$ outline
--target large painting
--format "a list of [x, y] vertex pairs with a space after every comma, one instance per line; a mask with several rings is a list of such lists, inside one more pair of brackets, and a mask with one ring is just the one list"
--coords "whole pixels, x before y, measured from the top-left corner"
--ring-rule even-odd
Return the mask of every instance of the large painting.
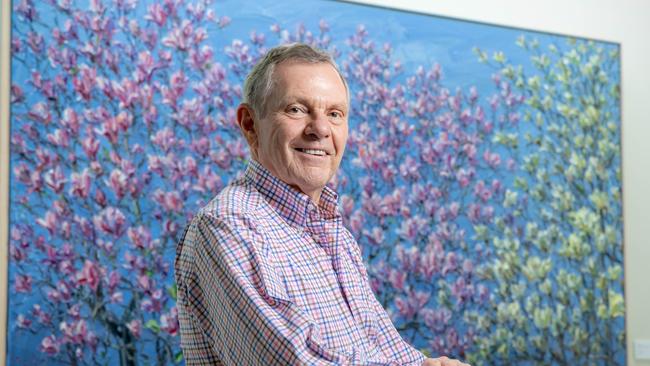
[[14, 0], [12, 5], [11, 160], [8, 364], [13, 365], [182, 365], [172, 269], [175, 244], [190, 216], [244, 169], [249, 153], [234, 121], [244, 76], [269, 47], [286, 42], [307, 42], [331, 52], [347, 76], [351, 90], [350, 139], [340, 172], [331, 183], [341, 195], [340, 205], [347, 225], [361, 246], [374, 290], [404, 338], [428, 355], [447, 355], [468, 360], [474, 365], [625, 365], [621, 174], [620, 47], [615, 44], [332, 1], [259, 0], [242, 5], [240, 1], [178, 0]]

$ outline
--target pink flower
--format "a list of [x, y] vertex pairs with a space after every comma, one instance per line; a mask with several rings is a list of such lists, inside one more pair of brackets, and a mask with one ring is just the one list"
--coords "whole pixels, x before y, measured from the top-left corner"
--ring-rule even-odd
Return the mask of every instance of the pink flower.
[[44, 180], [45, 184], [52, 189], [55, 193], [59, 194], [64, 188], [65, 182], [67, 182], [61, 169], [58, 165], [53, 169], [46, 171]]
[[403, 291], [405, 288], [406, 279], [408, 274], [404, 271], [395, 269], [390, 269], [388, 280], [393, 288], [398, 291]]
[[178, 113], [173, 113], [172, 116], [173, 119], [183, 126], [190, 126], [198, 121], [204, 120], [205, 116], [205, 110], [202, 103], [201, 99], [197, 98], [191, 98], [193, 99], [183, 101], [181, 108]]
[[452, 296], [457, 300], [457, 304], [463, 304], [474, 296], [474, 288], [472, 284], [466, 282], [465, 278], [461, 276], [457, 278], [457, 280], [452, 284], [451, 288], [451, 292]]
[[43, 52], [44, 48], [44, 37], [40, 34], [31, 31], [28, 33], [28, 37], [27, 42], [30, 47], [35, 54], [40, 54]]
[[154, 200], [160, 204], [165, 210], [173, 212], [181, 212], [183, 207], [183, 201], [180, 195], [177, 191], [165, 192], [158, 188], [153, 194]]
[[[123, 109], [128, 108], [137, 102], [139, 98], [139, 90], [138, 86], [135, 81], [128, 79], [124, 78], [121, 83], [114, 81], [111, 82], [111, 87], [115, 95], [120, 101], [119, 107]], [[129, 119], [133, 119], [131, 115], [125, 111], [123, 111], [117, 116], [123, 115]], [[124, 132], [127, 129], [123, 127]], [[130, 120], [129, 123], [130, 126]]]
[[107, 207], [98, 214], [93, 217], [93, 222], [96, 227], [103, 232], [110, 235], [117, 237], [121, 236], [124, 232], [125, 228], [126, 218], [122, 212], [118, 208], [112, 207]]
[[446, 342], [447, 346], [450, 349], [454, 349], [458, 347], [459, 345], [459, 338], [458, 333], [455, 328], [450, 328], [447, 332], [446, 338]]
[[419, 180], [420, 176], [419, 172], [420, 168], [420, 164], [414, 158], [409, 155], [407, 155], [404, 161], [399, 168], [401, 176], [407, 179]]
[[492, 196], [492, 191], [485, 186], [485, 182], [481, 180], [482, 181], [478, 181], [474, 187], [474, 194], [484, 202], [487, 202]]
[[46, 104], [42, 102], [36, 102], [32, 107], [28, 113], [28, 117], [38, 122], [48, 125], [52, 120], [52, 116]]
[[66, 127], [68, 131], [70, 131], [73, 135], [77, 135], [79, 130], [80, 124], [79, 118], [77, 114], [74, 110], [70, 108], [66, 108], [63, 113], [63, 117], [61, 121], [62, 126]]
[[54, 234], [59, 225], [59, 219], [56, 213], [52, 211], [47, 211], [44, 218], [40, 218], [36, 219], [36, 223], [47, 229], [51, 236]]
[[82, 198], [87, 198], [90, 190], [91, 184], [91, 179], [88, 168], [86, 168], [80, 173], [71, 173], [71, 182], [72, 186], [69, 192], [71, 195], [75, 195]]
[[355, 204], [354, 200], [351, 196], [346, 194], [341, 196], [341, 206], [343, 210], [342, 214], [345, 216], [349, 216], [352, 212], [354, 208], [354, 204]]
[[207, 156], [210, 150], [210, 140], [206, 137], [204, 136], [197, 139], [191, 141], [190, 148], [197, 154], [203, 157]]
[[107, 203], [105, 193], [100, 189], [96, 189], [95, 191], [95, 195], [94, 200], [96, 203], [102, 207], [105, 207]]
[[112, 271], [109, 276], [108, 283], [108, 287], [110, 292], [113, 292], [119, 284], [121, 277], [118, 271]]
[[115, 117], [115, 121], [118, 127], [123, 131], [127, 131], [132, 124], [133, 122], [133, 117], [130, 113], [123, 111], [122, 111]]
[[32, 277], [28, 275], [16, 275], [16, 277], [14, 281], [14, 290], [18, 293], [31, 293], [32, 289]]
[[70, 323], [64, 322], [60, 322], [59, 329], [63, 335], [63, 342], [81, 345], [87, 340], [89, 339], [89, 334], [93, 333], [88, 331], [86, 321], [82, 319], [78, 319]]
[[96, 159], [96, 155], [99, 149], [100, 144], [99, 142], [94, 136], [91, 131], [91, 135], [84, 138], [81, 142], [82, 147], [87, 156], [90, 160], [94, 160]]
[[122, 292], [118, 291], [116, 292], [114, 292], [110, 297], [110, 302], [116, 304], [122, 303], [124, 299], [124, 296]]
[[490, 152], [489, 150], [485, 150], [484, 155], [483, 153], [483, 158], [488, 165], [492, 168], [497, 168], [500, 164], [501, 163], [501, 159], [499, 154]]
[[23, 101], [25, 97], [22, 89], [19, 85], [12, 84], [11, 87], [11, 103], [18, 103]]
[[489, 298], [489, 291], [487, 287], [482, 284], [480, 284], [479, 286], [478, 284], [477, 296], [479, 302], [485, 303]]
[[350, 229], [353, 234], [358, 233], [360, 233], [364, 223], [364, 216], [362, 211], [358, 209], [351, 215], [349, 221], [349, 225]]
[[149, 81], [153, 73], [158, 66], [155, 62], [150, 52], [146, 51], [141, 51], [138, 56], [138, 61], [137, 68], [135, 74], [135, 78], [136, 82], [142, 82]]
[[38, 12], [34, 6], [33, 1], [27, 0], [20, 0], [14, 8], [17, 14], [18, 14], [26, 19], [31, 22], [38, 19]]
[[405, 272], [418, 272], [419, 266], [420, 253], [417, 246], [413, 246], [408, 249], [404, 249], [401, 245], [397, 247], [396, 256], [401, 265], [401, 269]]
[[[201, 48], [201, 50], [193, 50], [195, 49], [190, 50], [189, 56], [186, 61], [190, 66], [197, 70], [203, 70], [207, 68], [209, 63], [213, 58], [213, 51], [211, 47], [206, 45]], [[204, 86], [209, 87], [208, 85], [203, 84]]]
[[363, 234], [367, 237], [368, 237], [371, 244], [376, 245], [380, 245], [384, 243], [384, 229], [383, 231], [380, 227], [374, 226], [371, 231], [365, 230], [363, 230]]
[[220, 149], [216, 151], [212, 151], [210, 155], [212, 161], [220, 168], [225, 170], [229, 168], [230, 167], [232, 163], [232, 159], [230, 155], [228, 153], [226, 149]]
[[458, 181], [461, 188], [463, 188], [468, 186], [474, 174], [473, 175], [474, 171], [469, 171], [463, 168], [462, 168], [457, 171], [456, 178]]
[[448, 219], [452, 220], [456, 219], [457, 215], [458, 216], [460, 208], [460, 204], [457, 202], [452, 202], [449, 206], [449, 210], [448, 210], [450, 218]]
[[134, 319], [129, 322], [126, 325], [127, 328], [136, 339], [140, 338], [142, 325], [141, 321], [138, 319]]
[[430, 294], [426, 292], [420, 291], [409, 291], [406, 298], [400, 296], [395, 299], [395, 304], [401, 316], [407, 319], [412, 319], [426, 304], [430, 298]]
[[172, 148], [173, 148], [176, 143], [176, 139], [175, 134], [173, 130], [167, 127], [159, 130], [150, 138], [152, 143], [158, 146], [166, 153]]
[[147, 292], [151, 290], [152, 286], [152, 281], [148, 275], [144, 274], [140, 274], [137, 278], [137, 282], [139, 287], [143, 292]]
[[69, 137], [66, 131], [61, 129], [56, 129], [53, 133], [47, 134], [47, 140], [54, 145], [57, 146], [65, 148], [69, 145]]
[[19, 314], [16, 319], [16, 325], [20, 328], [26, 329], [30, 327], [32, 323], [32, 321], [31, 320], [26, 318], [23, 314]]
[[165, 23], [167, 18], [167, 14], [162, 5], [158, 3], [151, 5], [149, 5], [147, 15], [145, 15], [145, 19], [150, 20], [157, 24], [161, 28]]
[[471, 222], [475, 224], [480, 220], [481, 216], [481, 206], [477, 204], [473, 203], [471, 203], [468, 207], [467, 211], [467, 215]]
[[220, 28], [223, 28], [227, 26], [231, 23], [231, 18], [227, 16], [223, 16], [221, 17], [220, 18], [218, 24]]
[[119, 127], [117, 123], [115, 118], [112, 117], [105, 120], [100, 128], [95, 129], [96, 133], [103, 136], [107, 138], [111, 144], [117, 144], [119, 136]]
[[134, 247], [138, 249], [152, 249], [152, 244], [151, 235], [148, 229], [143, 226], [139, 226], [136, 228], [129, 228], [127, 231], [127, 235], [131, 241]]
[[192, 156], [188, 155], [189, 156], [186, 156], [184, 160], [181, 168], [184, 175], [193, 177], [197, 177], [198, 176], [197, 165], [196, 161]]
[[12, 244], [10, 247], [10, 256], [12, 260], [16, 262], [20, 262], [26, 259], [27, 258], [27, 254], [17, 246]]
[[172, 336], [176, 336], [178, 334], [179, 328], [178, 316], [176, 307], [172, 307], [169, 313], [161, 315], [160, 320], [160, 328]]
[[469, 259], [465, 259], [462, 266], [463, 272], [464, 273], [468, 275], [472, 274], [473, 272], [474, 266], [471, 260]]
[[78, 99], [80, 100], [89, 101], [92, 96], [92, 91], [95, 85], [97, 78], [97, 73], [95, 68], [91, 68], [86, 65], [81, 65], [79, 69], [80, 69], [78, 76], [74, 76], [72, 80], [73, 87], [78, 94]]
[[202, 171], [198, 176], [197, 184], [196, 184], [191, 188], [197, 191], [204, 193], [214, 193], [221, 188], [223, 184], [221, 178], [216, 174], [212, 170], [207, 164]]
[[119, 169], [114, 169], [111, 173], [108, 179], [107, 184], [112, 190], [115, 194], [118, 199], [123, 198], [128, 191], [128, 177], [124, 172]]
[[77, 283], [80, 285], [86, 285], [94, 291], [96, 291], [98, 286], [100, 282], [100, 271], [95, 263], [89, 260], [85, 260], [84, 265], [81, 271], [77, 273]]
[[457, 256], [455, 252], [448, 252], [446, 256], [443, 268], [442, 269], [442, 276], [446, 275], [450, 272], [452, 272], [456, 270], [458, 266], [458, 261]]
[[444, 330], [447, 326], [452, 317], [452, 312], [445, 308], [435, 310], [428, 308], [421, 310], [421, 315], [424, 321], [425, 325], [436, 332], [440, 332]]
[[62, 300], [67, 301], [71, 299], [72, 295], [69, 285], [63, 280], [60, 280], [57, 284], [57, 285], [56, 289], [60, 296]]
[[32, 312], [33, 316], [37, 317], [40, 323], [44, 325], [51, 325], [51, 316], [49, 312], [46, 312], [42, 310], [40, 305], [36, 304], [33, 306], [33, 310]]
[[41, 352], [46, 353], [49, 355], [56, 355], [59, 351], [59, 344], [55, 336], [54, 335], [50, 335], [50, 336], [45, 337], [41, 342], [40, 348]]
[[162, 40], [162, 44], [168, 47], [176, 48], [181, 51], [187, 51], [191, 45], [192, 41], [191, 37], [194, 32], [193, 30], [192, 23], [187, 19], [182, 22], [181, 27], [174, 27]]
[[407, 241], [413, 241], [416, 237], [426, 226], [429, 222], [424, 218], [419, 216], [415, 216], [415, 217], [404, 219], [400, 227], [396, 232]]

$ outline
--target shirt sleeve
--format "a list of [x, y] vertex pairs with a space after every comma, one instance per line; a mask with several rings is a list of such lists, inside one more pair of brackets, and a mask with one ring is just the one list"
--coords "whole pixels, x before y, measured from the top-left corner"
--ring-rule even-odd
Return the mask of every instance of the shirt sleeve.
[[[360, 249], [355, 240], [353, 240], [350, 251], [353, 261], [358, 269], [364, 282], [369, 294], [369, 301], [375, 310], [379, 329], [377, 341], [379, 347], [384, 354], [399, 361], [401, 365], [408, 365], [419, 366], [424, 362], [425, 356], [419, 351], [405, 341], [396, 329], [390, 317], [382, 305], [377, 299], [371, 288], [368, 274], [363, 262]], [[349, 231], [348, 235], [353, 238]]]
[[[195, 324], [194, 328], [181, 324], [181, 337], [197, 331], [206, 342], [207, 352], [213, 352], [223, 365], [342, 365], [350, 363], [350, 356], [324, 346], [318, 329], [310, 319], [294, 304], [287, 300], [286, 289], [280, 276], [262, 254], [258, 236], [252, 228], [254, 223], [249, 222], [244, 218], [219, 218], [202, 212], [194, 218], [179, 246], [176, 262], [176, 276], [179, 289], [179, 320]], [[188, 349], [202, 350], [181, 339], [186, 365], [204, 364], [207, 358], [200, 353], [187, 352]]]

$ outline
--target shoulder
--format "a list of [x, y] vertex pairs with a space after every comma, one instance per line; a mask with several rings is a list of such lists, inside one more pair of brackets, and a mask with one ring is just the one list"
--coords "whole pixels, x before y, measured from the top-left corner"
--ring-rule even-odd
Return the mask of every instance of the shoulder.
[[244, 220], [248, 221], [254, 218], [258, 210], [264, 201], [260, 193], [251, 185], [247, 183], [244, 179], [240, 178], [231, 183], [227, 186], [205, 206], [199, 210], [197, 216], [202, 217], [217, 218], [221, 221]]
[[258, 220], [258, 211], [263, 202], [260, 193], [242, 179], [237, 179], [229, 184], [206, 205], [195, 214], [187, 225], [177, 247], [177, 255], [183, 252], [188, 255], [193, 254], [197, 247], [211, 247], [222, 240], [233, 244], [234, 240], [245, 240], [250, 238]]

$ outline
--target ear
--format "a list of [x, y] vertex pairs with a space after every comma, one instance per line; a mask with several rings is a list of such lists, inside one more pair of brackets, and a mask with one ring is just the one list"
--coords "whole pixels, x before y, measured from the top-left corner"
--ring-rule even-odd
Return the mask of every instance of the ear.
[[238, 106], [237, 113], [237, 121], [241, 131], [247, 141], [253, 158], [257, 160], [258, 140], [258, 135], [256, 130], [255, 121], [255, 117], [254, 112], [250, 105], [243, 103]]

